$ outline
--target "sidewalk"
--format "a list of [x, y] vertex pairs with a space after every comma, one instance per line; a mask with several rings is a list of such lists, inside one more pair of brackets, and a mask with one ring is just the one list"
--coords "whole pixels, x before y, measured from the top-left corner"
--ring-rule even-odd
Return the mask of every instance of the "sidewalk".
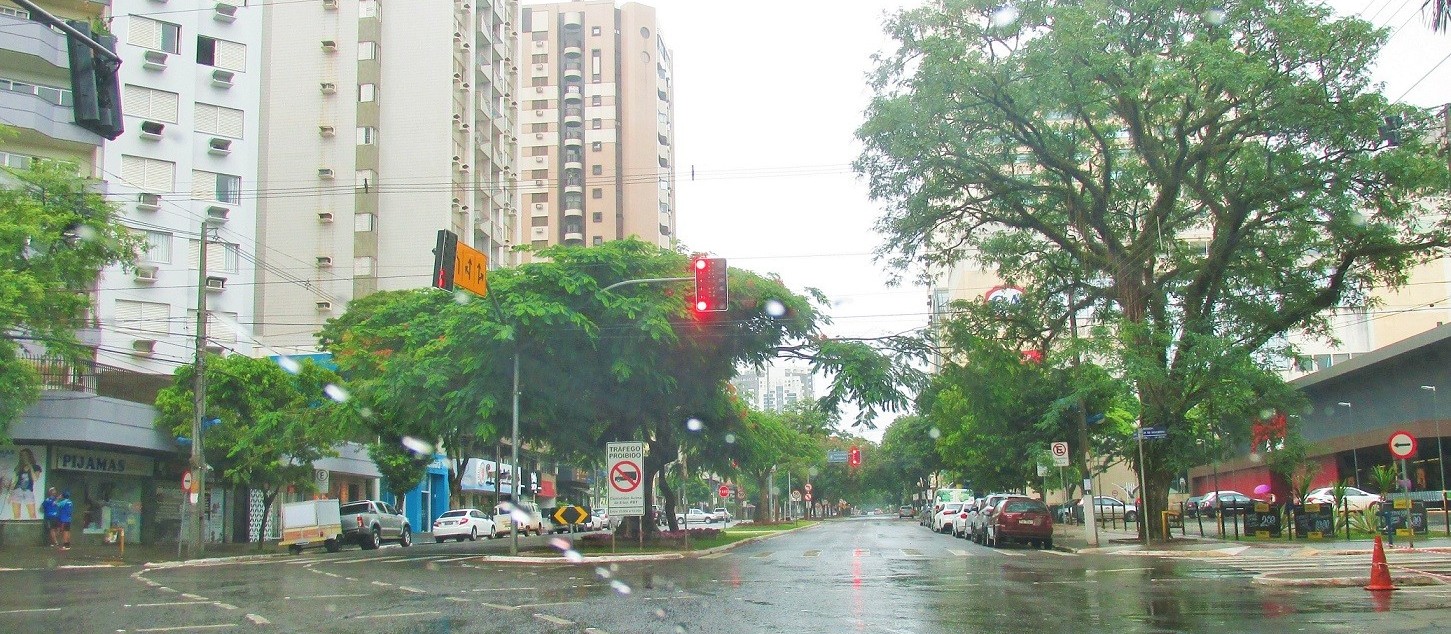
[[[10, 546], [0, 547], [0, 571], [118, 566], [137, 566], [147, 563], [181, 560], [175, 543], [155, 545], [126, 544], [123, 555], [119, 547], [113, 544], [76, 544], [68, 551], [42, 546]], [[208, 558], [250, 556], [269, 556], [285, 553], [273, 543], [266, 544], [259, 550], [255, 544], [207, 544], [203, 557]]]
[[[1055, 525], [1054, 547], [1076, 553], [1105, 552], [1167, 552], [1206, 551], [1237, 547], [1246, 547], [1260, 549], [1298, 549], [1342, 553], [1369, 553], [1373, 548], [1373, 540], [1369, 538], [1345, 539], [1291, 539], [1286, 535], [1269, 539], [1241, 536], [1235, 540], [1232, 530], [1222, 539], [1206, 525], [1205, 537], [1200, 537], [1196, 527], [1181, 536], [1176, 529], [1170, 541], [1157, 540], [1148, 546], [1141, 543], [1135, 529], [1100, 527], [1098, 531], [1098, 547], [1089, 547], [1086, 529], [1081, 525]], [[1385, 548], [1389, 551], [1411, 549], [1410, 543], [1414, 543], [1414, 550], [1445, 550], [1451, 553], [1451, 539], [1446, 536], [1443, 528], [1437, 526], [1428, 535], [1416, 536], [1412, 541], [1404, 537], [1396, 537], [1394, 545], [1384, 541]]]

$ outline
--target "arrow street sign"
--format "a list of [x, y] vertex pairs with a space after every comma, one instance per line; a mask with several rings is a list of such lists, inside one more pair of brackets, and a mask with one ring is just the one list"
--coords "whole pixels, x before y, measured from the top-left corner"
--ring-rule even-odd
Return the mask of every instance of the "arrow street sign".
[[587, 522], [590, 517], [590, 512], [582, 507], [571, 505], [566, 505], [556, 509], [552, 515], [555, 522], [559, 524], [582, 524]]
[[1407, 431], [1397, 431], [1390, 436], [1388, 443], [1391, 454], [1398, 459], [1407, 459], [1413, 457], [1417, 451], [1417, 439]]
[[1053, 457], [1054, 465], [1058, 467], [1067, 467], [1070, 463], [1069, 447], [1067, 442], [1055, 442], [1051, 444], [1051, 452]]

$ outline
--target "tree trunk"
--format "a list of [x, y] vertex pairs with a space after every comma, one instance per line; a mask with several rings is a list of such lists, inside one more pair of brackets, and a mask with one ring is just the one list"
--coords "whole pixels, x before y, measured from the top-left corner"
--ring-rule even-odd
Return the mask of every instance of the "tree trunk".
[[752, 476], [755, 481], [758, 492], [758, 504], [753, 515], [753, 521], [757, 523], [764, 523], [768, 521], [769, 514], [772, 510], [770, 507], [770, 495], [769, 484], [770, 474], [767, 472], [763, 474], [753, 474]]
[[265, 539], [267, 523], [270, 515], [270, 508], [276, 497], [280, 491], [281, 487], [273, 488], [270, 493], [264, 489], [263, 492], [263, 507], [258, 534], [257, 549], [261, 549]]

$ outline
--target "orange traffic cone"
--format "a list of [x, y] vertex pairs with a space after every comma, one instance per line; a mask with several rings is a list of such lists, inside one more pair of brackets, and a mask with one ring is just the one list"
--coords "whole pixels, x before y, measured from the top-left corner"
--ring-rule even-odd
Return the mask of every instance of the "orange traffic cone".
[[1368, 591], [1389, 591], [1397, 589], [1392, 583], [1390, 576], [1388, 564], [1383, 547], [1381, 537], [1376, 534], [1373, 554], [1370, 583], [1364, 587]]

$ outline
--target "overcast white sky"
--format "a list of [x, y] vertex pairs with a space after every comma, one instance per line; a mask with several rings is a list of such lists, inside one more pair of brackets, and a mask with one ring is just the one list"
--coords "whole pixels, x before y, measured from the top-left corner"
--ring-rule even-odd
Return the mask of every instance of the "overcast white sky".
[[[860, 150], [853, 137], [870, 94], [865, 82], [872, 56], [888, 44], [881, 27], [884, 11], [919, 3], [896, 0], [738, 0], [726, 4], [684, 0], [654, 0], [643, 3], [657, 8], [661, 34], [674, 55], [679, 235], [689, 248], [727, 258], [732, 266], [780, 275], [791, 288], [819, 287], [833, 300], [831, 336], [873, 336], [918, 328], [926, 324], [928, 294], [923, 288], [887, 286], [887, 272], [872, 261], [871, 253], [882, 241], [871, 229], [881, 210], [848, 167]], [[1423, 106], [1437, 106], [1451, 101], [1451, 36], [1430, 33], [1420, 9], [1423, 0], [1336, 0], [1330, 3], [1342, 14], [1356, 14], [1395, 31], [1377, 69], [1388, 97]]]

